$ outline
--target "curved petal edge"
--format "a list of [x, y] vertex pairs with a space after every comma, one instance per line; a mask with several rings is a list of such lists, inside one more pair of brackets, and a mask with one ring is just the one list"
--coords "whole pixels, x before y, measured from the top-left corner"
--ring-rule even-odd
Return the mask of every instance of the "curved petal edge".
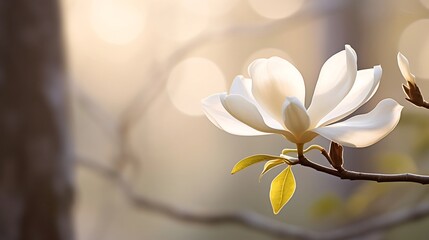
[[399, 68], [403, 76], [407, 81], [412, 83], [415, 84], [415, 77], [411, 72], [408, 59], [402, 54], [403, 53], [398, 52], [397, 59]]
[[357, 60], [355, 51], [348, 45], [346, 45], [344, 50], [337, 53], [328, 59], [323, 65], [316, 85], [311, 103], [308, 109], [308, 113], [311, 119], [311, 126], [315, 127], [321, 119], [334, 109], [346, 96], [353, 87], [357, 73]]
[[257, 136], [271, 134], [264, 132], [258, 131], [252, 128], [238, 120], [234, 117], [224, 108], [220, 99], [225, 97], [227, 93], [221, 93], [219, 94], [215, 94], [210, 96], [206, 98], [201, 101], [203, 109], [203, 111], [207, 117], [215, 126], [224, 131], [234, 135], [245, 136]]
[[356, 80], [351, 90], [345, 97], [333, 110], [320, 120], [316, 127], [325, 126], [340, 120], [351, 114], [364, 104], [374, 95], [377, 90], [380, 83], [382, 72], [381, 66], [377, 65], [371, 69], [359, 70], [357, 75]]
[[386, 136], [395, 128], [399, 121], [402, 108], [404, 108], [392, 99], [383, 99], [370, 113], [355, 116], [345, 121], [327, 126], [314, 129], [313, 131], [321, 135], [326, 138], [339, 143], [345, 146], [354, 147], [366, 147], [377, 142]]
[[303, 100], [305, 99], [305, 85], [301, 74], [293, 65], [286, 60], [276, 57], [272, 57], [268, 59], [257, 59], [250, 64], [249, 69], [249, 74], [252, 80], [252, 93], [258, 103], [273, 118], [280, 122], [282, 121], [282, 105], [286, 97], [291, 97], [293, 96]]
[[303, 104], [298, 98], [294, 97], [287, 97], [283, 105], [283, 118], [286, 129], [290, 130], [294, 135], [298, 136], [305, 132], [308, 128], [310, 124], [310, 119], [305, 108]]
[[231, 95], [225, 96], [220, 99], [226, 111], [238, 120], [248, 126], [256, 130], [261, 132], [272, 133], [279, 133], [283, 132], [282, 130], [274, 129], [268, 126], [265, 122], [261, 114], [255, 105], [244, 97], [240, 95], [235, 95]]

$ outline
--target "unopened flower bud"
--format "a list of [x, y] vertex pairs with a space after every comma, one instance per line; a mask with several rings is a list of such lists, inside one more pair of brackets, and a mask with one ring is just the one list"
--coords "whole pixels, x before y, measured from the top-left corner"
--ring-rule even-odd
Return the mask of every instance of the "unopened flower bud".
[[331, 142], [329, 153], [330, 159], [331, 159], [331, 163], [334, 168], [338, 170], [342, 170], [343, 168], [343, 146], [335, 142]]

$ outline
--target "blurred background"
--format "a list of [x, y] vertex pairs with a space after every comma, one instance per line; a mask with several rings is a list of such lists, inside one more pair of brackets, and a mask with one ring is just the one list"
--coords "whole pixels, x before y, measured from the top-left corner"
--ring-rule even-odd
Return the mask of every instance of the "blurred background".
[[[72, 144], [77, 159], [84, 159], [117, 171], [128, 180], [136, 191], [155, 201], [204, 213], [220, 213], [238, 210], [256, 212], [283, 223], [318, 230], [331, 229], [399, 209], [429, 201], [428, 187], [409, 183], [393, 183], [385, 184], [346, 181], [299, 166], [293, 168], [297, 184], [295, 195], [278, 215], [273, 215], [268, 196], [271, 181], [277, 169], [258, 180], [262, 165], [255, 165], [233, 176], [229, 175], [232, 166], [242, 158], [256, 153], [279, 154], [283, 148], [295, 147], [278, 136], [244, 137], [230, 135], [216, 128], [203, 114], [199, 100], [209, 95], [227, 90], [236, 74], [248, 76], [247, 67], [254, 58], [277, 56], [287, 59], [299, 69], [305, 80], [308, 106], [322, 63], [349, 44], [357, 51], [359, 70], [381, 64], [383, 72], [380, 88], [374, 97], [356, 113], [368, 112], [383, 98], [393, 98], [404, 106], [401, 122], [393, 132], [377, 144], [363, 149], [345, 149], [346, 168], [357, 171], [392, 173], [411, 172], [429, 175], [429, 111], [417, 108], [406, 101], [400, 85], [404, 82], [397, 66], [396, 55], [399, 50], [408, 58], [423, 94], [429, 98], [429, 0], [318, 0], [90, 0], [60, 0], [69, 101]], [[185, 239], [274, 239], [270, 236], [235, 225], [203, 225], [175, 220], [144, 208], [136, 208], [117, 186], [78, 162], [74, 173], [75, 201], [73, 211], [76, 240], [149, 239], [176, 240]], [[425, 239], [429, 219], [371, 235], [368, 239]], [[315, 152], [309, 155], [312, 160], [326, 165], [327, 161]], [[314, 142], [328, 148], [330, 142], [318, 137]]]
[[[298, 166], [294, 168], [297, 185], [296, 194], [277, 217], [272, 214], [268, 196], [270, 182], [276, 173], [270, 173], [259, 183], [257, 178], [262, 166], [254, 166], [234, 176], [229, 174], [233, 165], [243, 157], [258, 153], [277, 154], [284, 148], [293, 146], [278, 136], [256, 137], [239, 137], [228, 134], [214, 127], [202, 113], [200, 99], [217, 92], [226, 91], [235, 76], [241, 74], [248, 76], [247, 67], [252, 60], [261, 57], [279, 56], [289, 60], [299, 69], [305, 79], [308, 105], [321, 67], [328, 57], [343, 49], [345, 44], [350, 44], [357, 52], [359, 70], [380, 64], [383, 68], [382, 82], [378, 92], [373, 99], [357, 112], [368, 112], [383, 98], [393, 98], [405, 106], [403, 120], [395, 131], [379, 143], [364, 149], [346, 149], [346, 166], [353, 170], [388, 172], [412, 171], [428, 175], [429, 168], [416, 166], [428, 166], [428, 158], [423, 154], [429, 143], [428, 112], [414, 107], [404, 100], [401, 85], [403, 81], [396, 63], [396, 55], [399, 50], [407, 56], [423, 90], [428, 89], [429, 67], [429, 1], [348, 1], [326, 0], [321, 1], [291, 0], [95, 0], [64, 0], [62, 4], [68, 68], [71, 82], [75, 91], [72, 99], [75, 147], [78, 154], [115, 167], [121, 164], [122, 172], [131, 178], [135, 188], [152, 199], [177, 206], [204, 212], [226, 212], [234, 210], [254, 211], [288, 224], [317, 229], [327, 229], [373, 215], [394, 210], [420, 201], [420, 196], [427, 188], [410, 184], [382, 184], [344, 181]], [[76, 174], [77, 200], [75, 210], [77, 239], [272, 239], [256, 232], [234, 226], [204, 226], [176, 221], [149, 211], [139, 210], [132, 206], [116, 188], [87, 169], [78, 168]], [[417, 237], [424, 236], [426, 221], [395, 230], [388, 238], [401, 238], [402, 231]], [[84, 94], [97, 104], [97, 109], [92, 109], [78, 99]], [[124, 137], [118, 130], [127, 119], [132, 120]], [[135, 156], [124, 162], [121, 144]], [[102, 109], [104, 115], [95, 120], [89, 112]], [[327, 164], [319, 154], [313, 154], [311, 159]], [[318, 143], [328, 148], [329, 141], [317, 139]]]

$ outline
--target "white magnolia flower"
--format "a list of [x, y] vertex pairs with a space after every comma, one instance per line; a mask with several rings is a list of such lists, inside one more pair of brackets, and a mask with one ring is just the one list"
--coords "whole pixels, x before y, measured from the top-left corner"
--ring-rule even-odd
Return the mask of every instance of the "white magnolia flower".
[[417, 84], [415, 78], [416, 78], [414, 74], [412, 74], [410, 70], [410, 66], [408, 60], [405, 56], [400, 53], [398, 53], [397, 57], [398, 65], [402, 74], [406, 81], [406, 84], [403, 84], [403, 89], [406, 95], [406, 100], [410, 101], [412, 103], [417, 106], [427, 108], [429, 109], [429, 103], [425, 101]]
[[221, 129], [229, 133], [237, 135], [250, 136], [270, 134], [280, 134], [296, 144], [302, 144], [311, 141], [317, 134], [346, 146], [357, 147], [365, 147], [375, 143], [392, 131], [399, 121], [402, 106], [392, 99], [384, 99], [369, 113], [355, 116], [343, 121], [339, 121], [352, 113], [370, 99], [377, 90], [382, 73], [381, 66], [375, 66], [371, 69], [357, 70], [357, 56], [355, 51], [347, 44], [344, 50], [334, 55], [326, 61], [321, 70], [311, 103], [307, 109], [304, 105], [305, 97], [305, 87], [303, 78], [298, 70], [286, 60], [276, 57], [258, 59], [251, 63], [249, 67], [250, 80], [238, 75], [234, 80], [228, 93], [221, 93], [210, 96], [202, 101], [204, 111], [211, 122]]

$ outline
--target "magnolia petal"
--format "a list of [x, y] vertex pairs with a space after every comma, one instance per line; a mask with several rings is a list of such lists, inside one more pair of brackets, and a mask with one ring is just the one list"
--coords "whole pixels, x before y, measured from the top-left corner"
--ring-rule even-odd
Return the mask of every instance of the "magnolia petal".
[[249, 73], [252, 79], [252, 93], [259, 104], [275, 119], [280, 122], [282, 121], [282, 105], [286, 97], [293, 96], [298, 98], [303, 102], [305, 98], [305, 85], [301, 74], [292, 64], [285, 60], [278, 57], [272, 57], [268, 59], [258, 59], [251, 63], [249, 67]]
[[398, 51], [397, 59], [399, 68], [401, 72], [401, 73], [406, 80], [414, 84], [415, 84], [415, 76], [411, 73], [408, 59], [402, 54], [399, 52]]
[[283, 129], [283, 128], [282, 124], [270, 116], [260, 105], [255, 99], [252, 93], [252, 80], [239, 75], [240, 76], [235, 77], [230, 88], [229, 94], [232, 95], [236, 94], [242, 96], [247, 100], [254, 104], [258, 110], [258, 111], [262, 116], [264, 120], [264, 121], [269, 127], [277, 129]]
[[254, 129], [255, 129], [261, 132], [272, 133], [278, 133], [282, 134], [283, 130], [274, 129], [268, 126], [265, 122], [262, 116], [259, 112], [256, 106], [251, 102], [240, 95], [229, 95], [222, 98], [221, 97], [221, 101], [226, 110], [234, 117], [238, 120]]
[[355, 81], [357, 73], [357, 60], [355, 51], [348, 45], [346, 45], [344, 50], [334, 55], [326, 61], [321, 70], [316, 86], [311, 104], [308, 110], [311, 120], [311, 125], [316, 126], [323, 117], [334, 109], [343, 99], [349, 92]]
[[254, 99], [253, 95], [251, 91], [252, 87], [252, 80], [247, 78], [243, 78], [245, 77], [241, 75], [239, 75], [235, 77], [231, 85], [229, 92], [229, 94], [233, 94], [240, 95], [244, 97], [249, 100], [254, 101]]
[[287, 97], [284, 103], [283, 108], [283, 120], [286, 128], [290, 130], [294, 135], [298, 136], [307, 130], [310, 124], [310, 119], [306, 111], [305, 107], [300, 100], [295, 97]]
[[[302, 76], [298, 69], [288, 61], [279, 57], [272, 57], [268, 59], [268, 72], [274, 80], [278, 81], [278, 85], [279, 89], [277, 90], [283, 91], [284, 97], [291, 96], [295, 97], [303, 103], [305, 102], [305, 84]], [[289, 89], [283, 89], [287, 87]]]
[[332, 123], [337, 121], [349, 115], [368, 101], [375, 93], [378, 88], [382, 74], [382, 70], [381, 66], [376, 66], [372, 69], [358, 70], [355, 82], [351, 90], [341, 102], [328, 114], [318, 123], [317, 127], [321, 126], [325, 126]]
[[346, 146], [353, 147], [365, 147], [374, 144], [384, 137], [393, 130], [399, 121], [402, 108], [404, 108], [392, 99], [383, 99], [370, 113], [355, 116], [345, 121], [312, 130], [328, 139]]
[[203, 110], [209, 120], [217, 127], [222, 130], [231, 134], [243, 136], [251, 136], [266, 135], [270, 133], [262, 132], [258, 131], [241, 122], [235, 118], [229, 113], [226, 110], [223, 106], [220, 99], [226, 97], [226, 93], [218, 94], [212, 95], [202, 100]]

